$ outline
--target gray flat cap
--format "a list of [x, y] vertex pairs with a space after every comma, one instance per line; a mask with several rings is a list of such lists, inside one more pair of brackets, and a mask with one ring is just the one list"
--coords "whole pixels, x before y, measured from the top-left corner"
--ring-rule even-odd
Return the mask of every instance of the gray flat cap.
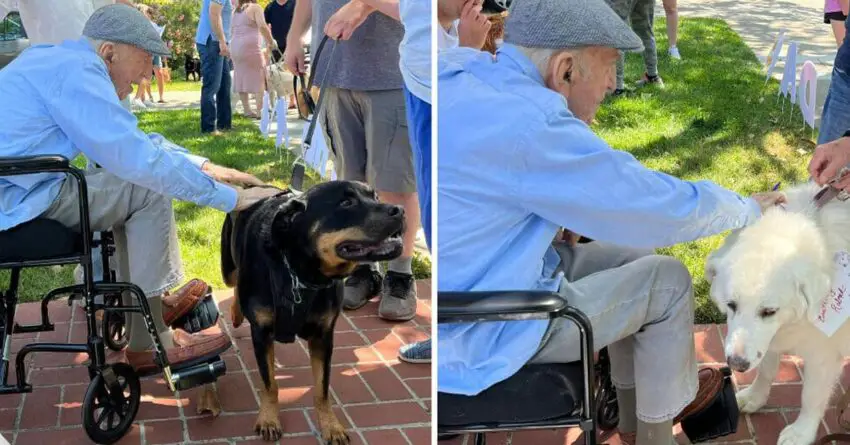
[[97, 9], [87, 21], [82, 34], [89, 38], [127, 44], [137, 47], [154, 55], [167, 56], [172, 54], [157, 32], [148, 18], [135, 8], [124, 4], [112, 4]]
[[560, 49], [593, 46], [609, 47], [623, 51], [643, 51], [642, 40], [635, 34], [627, 23], [618, 16], [604, 0], [513, 0], [505, 25], [504, 42], [530, 48], [539, 48]]

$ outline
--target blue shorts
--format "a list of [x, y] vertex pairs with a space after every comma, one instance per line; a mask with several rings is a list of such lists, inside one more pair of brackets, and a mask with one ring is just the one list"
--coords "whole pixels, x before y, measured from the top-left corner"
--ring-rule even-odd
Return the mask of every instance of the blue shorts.
[[405, 87], [404, 90], [409, 137], [413, 153], [414, 169], [421, 215], [421, 222], [429, 249], [431, 245], [431, 105], [414, 95]]

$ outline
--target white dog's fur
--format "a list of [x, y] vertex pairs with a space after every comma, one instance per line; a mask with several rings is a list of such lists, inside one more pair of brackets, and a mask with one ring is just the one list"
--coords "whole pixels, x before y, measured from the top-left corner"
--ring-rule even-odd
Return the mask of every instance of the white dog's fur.
[[271, 110], [275, 109], [277, 98], [283, 97], [288, 99], [295, 94], [294, 85], [294, 77], [285, 67], [282, 61], [268, 66], [266, 70], [266, 78], [268, 87]]
[[833, 200], [818, 211], [811, 200], [820, 188], [816, 184], [808, 183], [793, 187], [786, 192], [787, 204], [768, 210], [758, 222], [729, 235], [721, 248], [711, 254], [706, 261], [706, 277], [711, 284], [711, 298], [727, 314], [728, 330], [725, 352], [732, 368], [741, 371], [758, 367], [758, 374], [753, 384], [737, 393], [738, 404], [743, 412], [755, 412], [766, 403], [772, 383], [777, 373], [782, 353], [801, 356], [805, 363], [801, 410], [797, 420], [782, 431], [778, 441], [778, 445], [807, 445], [813, 442], [842, 368], [844, 356], [850, 355], [850, 323], [846, 323], [831, 337], [827, 337], [811, 323], [817, 316], [823, 300], [829, 292], [833, 271], [833, 255], [840, 250], [850, 251], [850, 203]]

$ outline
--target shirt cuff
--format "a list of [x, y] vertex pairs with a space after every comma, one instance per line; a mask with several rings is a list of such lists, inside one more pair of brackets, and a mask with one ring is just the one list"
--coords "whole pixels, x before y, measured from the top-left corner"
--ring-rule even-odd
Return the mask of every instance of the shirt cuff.
[[188, 153], [186, 153], [185, 156], [189, 161], [199, 169], [201, 169], [206, 162], [208, 162], [208, 159], [201, 156], [196, 155]]
[[760, 204], [756, 200], [752, 198], [747, 198], [748, 204], [747, 211], [744, 222], [741, 226], [742, 227], [748, 226], [754, 223], [762, 216], [762, 212]]
[[224, 184], [216, 182], [215, 187], [216, 191], [208, 207], [212, 207], [221, 211], [229, 213], [235, 209], [237, 202], [237, 192], [234, 188]]

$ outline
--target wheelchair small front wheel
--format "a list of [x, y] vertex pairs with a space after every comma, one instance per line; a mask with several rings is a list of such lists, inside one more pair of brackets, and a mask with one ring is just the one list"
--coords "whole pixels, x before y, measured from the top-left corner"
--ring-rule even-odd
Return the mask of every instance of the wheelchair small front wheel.
[[[113, 444], [122, 438], [132, 426], [139, 408], [141, 391], [139, 378], [134, 370], [128, 364], [118, 363], [96, 374], [90, 383], [83, 402], [83, 426], [89, 438], [97, 444]], [[107, 384], [106, 372], [110, 372], [115, 376], [112, 384]]]
[[[112, 350], [117, 352], [122, 350], [128, 345], [128, 338], [126, 324], [126, 314], [118, 312], [112, 312], [110, 313], [105, 313], [101, 324], [103, 337], [106, 345]], [[112, 307], [116, 307], [120, 305], [121, 295], [106, 297], [106, 305]]]

